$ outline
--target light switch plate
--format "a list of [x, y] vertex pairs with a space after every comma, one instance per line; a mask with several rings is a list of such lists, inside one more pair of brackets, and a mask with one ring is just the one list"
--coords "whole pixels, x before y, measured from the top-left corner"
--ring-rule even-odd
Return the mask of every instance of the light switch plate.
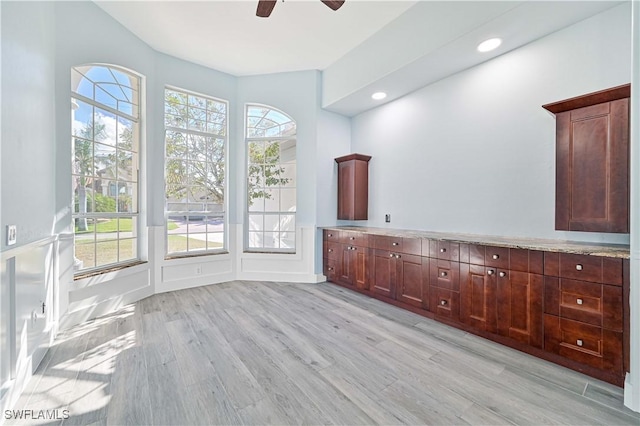
[[16, 225], [7, 225], [6, 230], [7, 246], [15, 245], [17, 241], [17, 229]]
[[391, 221], [391, 215], [389, 214], [385, 214], [385, 221], [386, 223], [390, 223]]

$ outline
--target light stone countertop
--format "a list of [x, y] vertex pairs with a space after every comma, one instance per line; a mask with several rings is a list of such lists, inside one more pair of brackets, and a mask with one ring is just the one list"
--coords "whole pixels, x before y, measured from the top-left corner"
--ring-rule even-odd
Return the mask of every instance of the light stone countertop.
[[473, 244], [545, 251], [549, 251], [627, 259], [631, 256], [629, 245], [596, 243], [517, 237], [508, 237], [468, 234], [435, 232], [367, 227], [349, 226], [337, 226], [335, 227], [321, 227], [324, 229], [362, 232], [375, 235], [416, 238], [422, 238], [468, 244]]

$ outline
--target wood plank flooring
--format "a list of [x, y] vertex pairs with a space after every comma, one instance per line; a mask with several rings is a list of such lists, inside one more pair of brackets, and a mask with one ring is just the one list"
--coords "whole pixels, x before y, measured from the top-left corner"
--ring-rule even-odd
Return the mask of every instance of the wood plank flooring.
[[116, 425], [235, 424], [493, 424], [640, 425], [640, 416], [623, 407], [621, 389], [331, 284], [295, 284], [238, 281], [152, 296], [117, 312], [64, 332], [50, 349], [15, 410], [69, 410], [69, 419], [7, 420], [5, 424], [112, 424]]

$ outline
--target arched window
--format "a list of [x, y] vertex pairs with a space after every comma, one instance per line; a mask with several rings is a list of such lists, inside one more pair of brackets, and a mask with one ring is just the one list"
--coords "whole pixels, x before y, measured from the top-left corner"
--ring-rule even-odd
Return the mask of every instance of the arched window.
[[129, 71], [112, 65], [90, 64], [71, 68], [72, 138], [72, 162], [73, 214], [75, 237], [76, 274], [139, 261], [139, 233], [138, 218], [140, 118], [140, 93], [141, 77]]
[[296, 123], [290, 116], [269, 106], [257, 105], [248, 105], [246, 109], [247, 180], [247, 204], [246, 249], [252, 251], [295, 252], [296, 212]]

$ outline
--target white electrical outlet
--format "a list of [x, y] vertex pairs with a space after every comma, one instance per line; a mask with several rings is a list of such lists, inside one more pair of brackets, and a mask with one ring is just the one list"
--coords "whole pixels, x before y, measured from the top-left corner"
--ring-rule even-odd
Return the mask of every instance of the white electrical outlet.
[[16, 225], [7, 225], [6, 230], [6, 236], [7, 246], [14, 245], [16, 244], [17, 240], [17, 229]]

